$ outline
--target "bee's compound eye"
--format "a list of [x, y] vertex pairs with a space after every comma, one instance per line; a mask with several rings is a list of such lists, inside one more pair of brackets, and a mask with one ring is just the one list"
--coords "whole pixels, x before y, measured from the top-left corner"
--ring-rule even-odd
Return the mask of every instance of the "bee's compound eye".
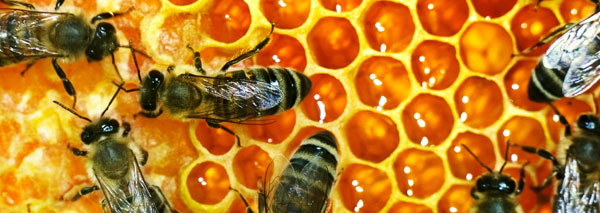
[[585, 130], [592, 131], [598, 131], [598, 128], [600, 124], [600, 121], [597, 116], [589, 114], [585, 114], [580, 116], [577, 122], [578, 127]]
[[153, 70], [149, 73], [148, 77], [152, 85], [152, 88], [156, 90], [162, 83], [164, 79], [164, 75], [158, 71], [157, 70]]
[[487, 191], [487, 188], [488, 190], [489, 184], [487, 182], [482, 179], [478, 179], [476, 182], [477, 191], [482, 192]]
[[81, 140], [86, 144], [90, 144], [93, 140], [93, 134], [94, 136], [93, 132], [92, 132], [88, 130], [84, 130], [81, 135]]
[[116, 120], [112, 119], [107, 122], [108, 123], [103, 123], [101, 126], [102, 132], [105, 133], [113, 133], [117, 132], [119, 128], [119, 124]]

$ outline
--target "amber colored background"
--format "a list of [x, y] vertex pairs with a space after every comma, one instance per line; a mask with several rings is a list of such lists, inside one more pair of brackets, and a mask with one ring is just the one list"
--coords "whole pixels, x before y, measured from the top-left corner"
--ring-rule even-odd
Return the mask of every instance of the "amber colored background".
[[[466, 144], [489, 166], [498, 169], [503, 162], [506, 141], [554, 150], [562, 133], [562, 127], [547, 106], [528, 101], [526, 90], [531, 71], [547, 45], [526, 56], [510, 57], [530, 46], [557, 26], [582, 19], [593, 12], [594, 5], [585, 0], [546, 0], [536, 9], [533, 0], [415, 0], [391, 1], [357, 0], [197, 0], [145, 0], [98, 1], [68, 0], [62, 11], [85, 11], [89, 16], [105, 11], [122, 11], [135, 7], [128, 15], [111, 20], [119, 30], [122, 44], [131, 39], [135, 47], [147, 52], [153, 60], [139, 57], [143, 74], [154, 68], [162, 70], [171, 63], [177, 65], [177, 72], [193, 71], [191, 51], [183, 47], [188, 44], [201, 51], [205, 69], [216, 70], [225, 62], [256, 44], [268, 34], [270, 20], [277, 23], [271, 43], [256, 57], [245, 61], [233, 68], [257, 65], [275, 65], [295, 68], [312, 78], [313, 88], [300, 107], [274, 117], [277, 123], [261, 126], [226, 125], [241, 135], [243, 148], [235, 146], [233, 137], [219, 130], [210, 129], [204, 121], [176, 121], [164, 116], [154, 119], [132, 116], [141, 109], [136, 103], [138, 93], [120, 94], [107, 115], [130, 122], [133, 128], [130, 139], [150, 152], [149, 163], [143, 168], [147, 182], [160, 186], [175, 208], [182, 212], [244, 212], [243, 205], [236, 194], [227, 190], [230, 186], [238, 189], [256, 205], [253, 198], [270, 162], [287, 158], [304, 138], [322, 129], [332, 130], [338, 141], [341, 158], [339, 168], [344, 168], [332, 193], [332, 212], [466, 212], [471, 204], [469, 192], [473, 180], [485, 172], [459, 144]], [[0, 70], [0, 183], [0, 210], [6, 212], [44, 212], [100, 212], [101, 192], [96, 192], [75, 202], [64, 201], [81, 188], [92, 184], [85, 171], [83, 158], [73, 156], [66, 146], [83, 147], [78, 135], [85, 123], [50, 102], [56, 100], [69, 104], [72, 100], [63, 89], [48, 60], [38, 62], [21, 78], [22, 64]], [[109, 59], [90, 64], [83, 59], [74, 63], [62, 65], [78, 93], [78, 111], [91, 117], [98, 117], [116, 88], [110, 82], [117, 79]], [[518, 150], [511, 150], [506, 172], [516, 178], [521, 164], [528, 160], [526, 186], [539, 184], [550, 171], [550, 163]], [[519, 197], [525, 212], [548, 212], [551, 187], [537, 195], [527, 188]], [[592, 111], [592, 100], [588, 94], [576, 99], [558, 101], [557, 106], [572, 123], [579, 113]], [[129, 51], [118, 50], [117, 63], [130, 88], [137, 86], [137, 77]], [[54, 0], [31, 0], [41, 11], [52, 11]]]

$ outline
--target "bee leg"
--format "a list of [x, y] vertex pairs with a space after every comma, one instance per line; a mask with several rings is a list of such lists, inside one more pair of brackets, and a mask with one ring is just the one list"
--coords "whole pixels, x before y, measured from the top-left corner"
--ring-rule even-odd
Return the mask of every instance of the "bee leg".
[[117, 66], [116, 67], [115, 57], [113, 53], [111, 53], [112, 64], [117, 74], [117, 75], [122, 82], [123, 82], [123, 79], [121, 75]]
[[21, 6], [26, 7], [31, 10], [35, 10], [35, 7], [31, 4], [18, 1], [6, 0], [0, 0], [0, 2], [1, 2], [8, 5], [15, 6]]
[[565, 130], [564, 135], [566, 136], [570, 136], [571, 134], [571, 129], [570, 125], [566, 119], [558, 110], [552, 103], [548, 103], [551, 108], [555, 113], [555, 114], [559, 116], [559, 122], [565, 126]]
[[33, 66], [35, 62], [30, 62], [32, 63], [27, 63], [25, 69], [24, 67], [23, 71], [21, 71], [20, 75], [23, 76], [24, 76], [25, 73]]
[[476, 195], [476, 187], [472, 187], [470, 193], [471, 196], [475, 199], [479, 199], [479, 196]]
[[175, 69], [175, 65], [169, 65], [167, 68], [167, 72], [170, 73]]
[[246, 207], [246, 213], [252, 213], [254, 212], [251, 208], [249, 204], [243, 195], [236, 189], [230, 187], [229, 189], [232, 191], [236, 192], [239, 196], [245, 205]]
[[552, 154], [545, 150], [532, 147], [528, 146], [522, 146], [517, 144], [513, 144], [513, 145], [518, 146], [520, 146], [523, 151], [531, 153], [536, 154], [541, 157], [552, 161], [554, 169], [553, 173], [548, 176], [541, 185], [537, 186], [533, 186], [532, 189], [535, 191], [540, 191], [542, 190], [551, 184], [552, 179], [556, 176], [557, 178], [562, 179], [563, 174], [562, 173], [561, 165], [558, 161]]
[[549, 42], [557, 36], [570, 29], [575, 26], [576, 26], [576, 23], [567, 23], [558, 29], [552, 32], [548, 35], [540, 40], [539, 42], [517, 54], [513, 54], [512, 57], [517, 56], [524, 55], [529, 53], [533, 50]]
[[142, 166], [146, 165], [146, 164], [148, 160], [148, 155], [149, 157], [148, 151], [144, 150], [146, 149], [140, 148], [141, 154], [142, 154], [142, 158], [140, 162], [141, 167]]
[[75, 201], [82, 197], [83, 196], [88, 194], [92, 192], [100, 189], [101, 188], [97, 185], [93, 185], [95, 186], [86, 187], [82, 188], [71, 200], [71, 201]]
[[236, 134], [231, 130], [226, 127], [223, 126], [216, 122], [207, 120], [207, 124], [212, 128], [218, 128], [222, 129], [228, 133], [234, 136], [235, 136], [237, 143], [238, 147], [241, 147], [240, 139], [238, 135]]
[[85, 156], [87, 155], [87, 151], [80, 150], [76, 148], [71, 148], [71, 152], [72, 151], [74, 155], [79, 156]]
[[130, 9], [124, 12], [111, 12], [113, 11], [101, 13], [93, 17], [91, 21], [92, 24], [98, 21], [111, 18], [120, 16], [125, 14], [131, 11], [134, 8], [130, 8]]
[[237, 57], [232, 60], [227, 62], [221, 69], [220, 72], [226, 72], [227, 69], [231, 66], [243, 60], [251, 57], [255, 55], [263, 48], [267, 45], [273, 32], [275, 25], [272, 21], [271, 23], [271, 30], [267, 37], [263, 39], [260, 43], [251, 50]]
[[73, 96], [74, 99], [73, 106], [72, 108], [75, 109], [76, 101], [77, 101], [76, 97], [76, 93], [74, 88], [70, 81], [60, 66], [59, 66], [56, 58], [53, 58], [52, 60], [52, 64], [56, 73], [62, 81], [64, 87], [66, 92], [71, 96]]
[[200, 54], [200, 53], [196, 51], [192, 48], [190, 44], [188, 44], [187, 47], [189, 49], [193, 52], [194, 58], [193, 57], [194, 62], [194, 66], [195, 66], [198, 72], [204, 75], [207, 73], [203, 70], [202, 65]]
[[55, 5], [55, 10], [57, 10], [61, 7], [64, 2], [64, 0], [57, 0], [56, 4]]
[[519, 178], [517, 190], [515, 192], [516, 195], [519, 195], [523, 190], [525, 184], [524, 183], [525, 173], [525, 169], [524, 171], [525, 166], [529, 164], [529, 162], [526, 162], [522, 167], [520, 170], [520, 178]]

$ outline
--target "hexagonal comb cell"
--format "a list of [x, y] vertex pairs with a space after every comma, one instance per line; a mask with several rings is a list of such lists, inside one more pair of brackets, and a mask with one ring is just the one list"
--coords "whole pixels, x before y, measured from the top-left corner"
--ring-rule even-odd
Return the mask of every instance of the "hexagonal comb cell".
[[342, 202], [345, 208], [354, 212], [376, 212], [382, 209], [387, 203], [392, 191], [391, 186], [392, 186], [388, 176], [382, 171], [376, 168], [370, 166], [358, 164], [353, 164], [345, 168], [340, 178], [337, 186], [341, 195]]
[[451, 36], [457, 33], [462, 27], [469, 15], [469, 11], [468, 6], [465, 0], [456, 0], [452, 1], [438, 0], [419, 0], [417, 3], [417, 12], [423, 28], [429, 33], [440, 36]]
[[201, 30], [199, 28], [197, 21], [198, 17], [196, 14], [182, 13], [177, 13], [166, 17], [160, 29], [158, 37], [159, 39], [158, 52], [169, 56], [175, 60], [174, 63], [184, 63], [184, 60], [177, 60], [189, 56], [190, 54], [189, 50], [183, 48], [192, 37], [197, 37]]
[[572, 22], [576, 22], [589, 16], [594, 13], [595, 9], [595, 4], [588, 0], [571, 0], [569, 1], [562, 1], [560, 5], [559, 11], [564, 21], [568, 23]]
[[351, 63], [357, 57], [359, 49], [359, 43], [356, 31], [350, 22], [346, 18], [328, 17], [324, 17], [319, 20], [312, 28], [308, 35], [307, 41], [311, 54], [320, 66], [331, 69], [337, 69], [345, 67]]
[[352, 152], [356, 157], [375, 162], [379, 162], [387, 158], [394, 150], [398, 146], [399, 138], [399, 134], [396, 125], [392, 119], [384, 115], [368, 111], [360, 111], [353, 116], [346, 124], [345, 129], [348, 144]]
[[186, 178], [186, 185], [189, 193], [196, 202], [203, 204], [218, 204], [226, 196], [229, 191], [230, 181], [226, 171], [224, 167], [216, 162], [206, 161], [194, 166]]
[[432, 40], [427, 40], [419, 44], [412, 53], [411, 59], [412, 71], [421, 87], [438, 90], [445, 89], [451, 85], [457, 78], [460, 70], [460, 66], [456, 56], [456, 48], [448, 43]]
[[526, 110], [535, 111], [540, 110], [547, 105], [540, 103], [531, 101], [528, 96], [528, 92], [529, 82], [533, 69], [537, 66], [538, 61], [528, 60], [521, 60], [516, 63], [510, 69], [504, 78], [504, 82], [505, 90], [511, 103], [518, 107], [522, 108]]
[[468, 26], [460, 38], [459, 48], [461, 57], [467, 67], [471, 70], [475, 72], [491, 75], [500, 73], [507, 66], [511, 59], [512, 49], [512, 39], [506, 30], [499, 25], [486, 22], [475, 22]]
[[[546, 138], [541, 124], [536, 120], [529, 117], [519, 116], [513, 116], [503, 124], [497, 132], [497, 142], [499, 150], [503, 157], [506, 150], [506, 144], [509, 139], [511, 143], [545, 149], [546, 145]], [[507, 160], [521, 164], [525, 163], [527, 161], [534, 163], [539, 161], [540, 157], [534, 154], [528, 153], [518, 148], [512, 147], [509, 151], [509, 156]]]
[[287, 35], [274, 33], [271, 38], [271, 40], [268, 45], [257, 54], [256, 58], [259, 65], [268, 66], [275, 65], [280, 67], [284, 67], [293, 68], [300, 72], [304, 71], [307, 63], [306, 54], [303, 46], [299, 42], [296, 38]]
[[435, 146], [441, 144], [448, 136], [454, 125], [454, 118], [449, 106], [443, 98], [428, 94], [421, 94], [412, 100], [411, 100], [402, 113], [402, 120], [405, 132], [411, 141], [422, 146]]
[[222, 42], [230, 43], [236, 41], [246, 34], [249, 28], [252, 19], [248, 5], [242, 0], [223, 0], [219, 1], [214, 1], [214, 4], [209, 8], [207, 13], [202, 15], [202, 27], [205, 33], [206, 33], [213, 39]]
[[285, 29], [289, 29], [298, 27], [302, 25], [306, 20], [310, 12], [311, 6], [311, 1], [293, 0], [260, 0], [261, 9], [266, 18], [270, 21], [276, 23], [276, 27]]
[[414, 203], [404, 202], [397, 202], [392, 206], [388, 212], [389, 213], [402, 213], [406, 212], [423, 213], [433, 213], [433, 211], [429, 208], [427, 206]]
[[[532, 46], [554, 30], [559, 23], [551, 10], [543, 7], [539, 7], [536, 9], [534, 4], [530, 4], [520, 9], [518, 12], [513, 18], [511, 22], [511, 31], [515, 37], [518, 50], [521, 51]], [[551, 43], [551, 41], [535, 49], [527, 55], [539, 55], [543, 54]]]
[[269, 155], [269, 153], [263, 150], [259, 147], [255, 145], [244, 147], [242, 150], [238, 151], [233, 159], [233, 171], [235, 175], [237, 181], [246, 187], [253, 189], [259, 189], [257, 184], [260, 179], [261, 183], [265, 178], [270, 179], [271, 174], [267, 174], [267, 169], [271, 163], [272, 159]]
[[472, 0], [472, 3], [474, 7], [475, 11], [484, 17], [495, 18], [499, 17], [505, 14], [511, 10], [514, 6], [517, 1], [518, 0]]
[[414, 33], [415, 28], [410, 11], [405, 5], [387, 1], [378, 1], [373, 4], [366, 13], [364, 23], [365, 33], [368, 41], [371, 48], [381, 52], [399, 52], [405, 49], [409, 45]]
[[327, 9], [330, 10], [338, 12], [343, 12], [352, 10], [357, 7], [362, 3], [362, 0], [320, 0], [322, 6]]
[[386, 110], [396, 108], [401, 102], [407, 98], [411, 90], [411, 86], [405, 66], [399, 61], [390, 57], [372, 57], [363, 62], [360, 66], [354, 82], [357, 89], [358, 94], [360, 99], [364, 104], [375, 107], [379, 110], [386, 109]]
[[334, 121], [336, 119], [343, 113], [347, 104], [347, 95], [343, 86], [339, 81], [339, 80], [332, 76], [327, 74], [317, 74], [310, 77], [312, 84], [311, 90], [307, 96], [303, 101], [301, 105], [304, 112], [309, 119], [321, 123]]
[[461, 185], [453, 185], [444, 193], [437, 204], [437, 208], [439, 212], [468, 212], [471, 207], [473, 200], [470, 194], [471, 186]]
[[488, 172], [485, 168], [481, 166], [473, 156], [462, 147], [463, 144], [467, 146], [483, 163], [492, 169], [496, 162], [494, 154], [494, 148], [491, 140], [486, 136], [470, 132], [462, 132], [457, 135], [452, 142], [452, 144], [447, 151], [447, 156], [451, 171], [455, 177], [467, 180], [473, 180], [483, 174]]
[[404, 150], [399, 154], [395, 161], [393, 166], [398, 186], [401, 192], [402, 193], [407, 196], [423, 199], [432, 195], [440, 189], [445, 181], [444, 170], [442, 159], [435, 153], [428, 151], [418, 150], [413, 148]]
[[280, 143], [286, 138], [290, 135], [293, 130], [296, 123], [296, 114], [294, 110], [288, 110], [280, 114], [266, 117], [261, 120], [267, 124], [261, 125], [246, 125], [246, 132], [254, 139], [264, 142], [276, 144]]
[[[202, 120], [198, 122], [195, 132], [195, 134], [198, 140], [202, 145], [205, 148], [212, 154], [217, 155], [221, 155], [227, 153], [233, 146], [235, 142], [235, 137], [224, 130], [219, 128], [215, 128], [209, 127], [205, 120]], [[233, 125], [229, 123], [220, 124], [229, 129], [233, 129]]]
[[463, 82], [461, 84], [457, 89], [454, 96], [454, 100], [459, 118], [459, 120], [469, 126], [477, 128], [487, 127], [497, 121], [503, 112], [503, 98], [500, 89], [495, 82], [481, 77], [474, 76], [467, 79]]

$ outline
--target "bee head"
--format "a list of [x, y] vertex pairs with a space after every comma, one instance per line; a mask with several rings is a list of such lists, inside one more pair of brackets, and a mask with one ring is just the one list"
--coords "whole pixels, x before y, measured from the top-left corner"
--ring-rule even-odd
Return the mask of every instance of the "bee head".
[[89, 61], [98, 61], [111, 54], [118, 48], [118, 45], [115, 27], [108, 23], [102, 22], [97, 25], [95, 33], [91, 43], [86, 50], [86, 55]]
[[102, 136], [107, 136], [119, 132], [119, 122], [114, 119], [103, 118], [95, 122], [91, 123], [85, 127], [81, 135], [81, 139], [85, 144], [89, 144], [93, 142], [98, 140]]
[[142, 83], [140, 100], [142, 109], [145, 111], [155, 111], [157, 108], [158, 95], [158, 91], [162, 84], [164, 80], [164, 75], [160, 72], [156, 70], [152, 70], [143, 80]]
[[584, 115], [580, 115], [577, 121], [577, 127], [585, 131], [587, 131], [595, 133], [600, 135], [600, 118], [597, 116], [593, 114], [582, 114]]
[[515, 190], [516, 183], [511, 177], [503, 174], [493, 173], [495, 174], [488, 174], [484, 175], [477, 179], [476, 183], [476, 187], [478, 192], [486, 192], [493, 191], [502, 192], [508, 194], [512, 194]]

